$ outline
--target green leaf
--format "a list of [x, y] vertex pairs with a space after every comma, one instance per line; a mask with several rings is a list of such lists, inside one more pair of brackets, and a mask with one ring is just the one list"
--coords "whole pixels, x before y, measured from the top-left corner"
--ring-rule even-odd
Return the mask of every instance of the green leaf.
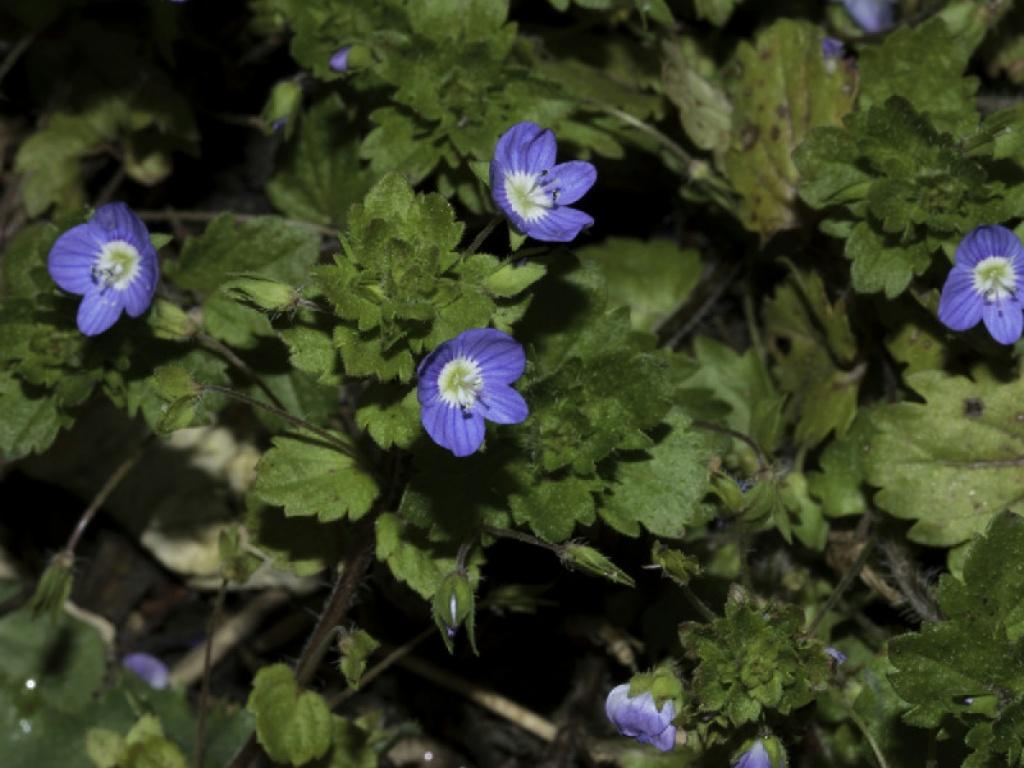
[[262, 216], [236, 224], [230, 214], [222, 214], [210, 222], [203, 234], [186, 240], [179, 261], [167, 267], [172, 279], [181, 287], [207, 295], [211, 293], [230, 278], [245, 273], [253, 273], [294, 285], [301, 284], [308, 276], [309, 270], [319, 257], [319, 234], [312, 228], [271, 216]]
[[18, 298], [30, 300], [42, 294], [52, 292], [54, 287], [46, 267], [48, 253], [59, 234], [58, 228], [48, 222], [37, 222], [20, 230], [11, 238], [3, 252], [3, 258], [0, 263], [0, 295], [6, 300]]
[[[688, 386], [708, 389], [714, 393], [715, 398], [730, 407], [725, 420], [728, 426], [752, 437], [769, 455], [775, 450], [781, 437], [783, 397], [778, 393], [766, 368], [752, 348], [741, 355], [725, 345], [704, 337], [694, 339], [694, 350], [699, 366], [697, 372], [685, 382]], [[740, 446], [738, 450], [749, 450]]]
[[458, 544], [447, 541], [432, 541], [424, 530], [410, 525], [393, 513], [384, 513], [376, 520], [376, 557], [386, 563], [396, 578], [403, 582], [426, 599], [431, 599], [440, 587], [445, 577], [455, 569]]
[[504, 298], [515, 296], [543, 277], [547, 269], [541, 264], [530, 262], [519, 267], [509, 263], [503, 265], [484, 279], [484, 286], [491, 295]]
[[880, 44], [865, 46], [860, 52], [858, 64], [860, 72], [860, 109], [884, 104], [893, 95], [907, 100], [916, 110], [927, 114], [939, 130], [963, 134], [977, 126], [978, 116], [972, 99], [979, 84], [976, 77], [963, 77], [974, 48], [980, 40], [952, 34], [942, 19], [936, 17], [916, 26], [901, 25], [888, 34]]
[[669, 411], [663, 424], [654, 430], [656, 443], [643, 453], [621, 455], [615, 465], [614, 474], [615, 481], [599, 507], [599, 513], [614, 528], [630, 535], [639, 535], [641, 524], [654, 535], [682, 539], [687, 528], [702, 525], [711, 518], [711, 511], [702, 501], [708, 490], [711, 450], [708, 434], [691, 429], [689, 417], [677, 407]]
[[821, 502], [823, 514], [830, 517], [837, 517], [863, 514], [868, 508], [868, 496], [864, 487], [867, 470], [866, 465], [871, 447], [871, 439], [874, 433], [872, 425], [873, 407], [860, 410], [846, 434], [828, 444], [820, 457], [821, 472], [811, 472], [808, 477], [809, 492]]
[[357, 690], [366, 668], [368, 658], [381, 644], [363, 629], [356, 628], [343, 634], [339, 642], [339, 649], [341, 654], [340, 669], [350, 687]]
[[326, 754], [332, 743], [331, 715], [324, 698], [312, 691], [300, 691], [290, 668], [282, 663], [261, 668], [253, 681], [253, 688], [247, 703], [247, 709], [256, 717], [256, 737], [272, 760], [297, 767]]
[[866, 366], [855, 367], [853, 363], [857, 348], [849, 323], [845, 300], [839, 299], [834, 305], [828, 298], [823, 280], [817, 273], [805, 272], [793, 268], [791, 279], [780, 286], [764, 306], [764, 325], [780, 388], [790, 395], [787, 408], [796, 425], [795, 438], [798, 443], [812, 448], [834, 431], [841, 437], [855, 418], [860, 383]]
[[787, 714], [813, 701], [818, 694], [826, 689], [830, 674], [827, 656], [818, 642], [803, 635], [803, 612], [795, 606], [774, 603], [758, 606], [731, 597], [725, 607], [725, 616], [705, 625], [689, 622], [683, 625], [680, 636], [684, 648], [698, 663], [692, 678], [692, 690], [697, 711], [708, 719], [725, 727], [738, 726], [759, 720], [766, 711]]
[[337, 373], [338, 363], [338, 355], [330, 335], [320, 329], [297, 325], [280, 331], [279, 336], [288, 348], [290, 362], [296, 368], [317, 377], [317, 381], [326, 384], [337, 384], [340, 378]]
[[[337, 445], [324, 443], [323, 438], [311, 436], [303, 439], [279, 436], [273, 439], [273, 446], [263, 457], [257, 467], [257, 476], [251, 492], [256, 498], [266, 503], [282, 506], [288, 516], [315, 516], [322, 522], [329, 522], [346, 517], [356, 520], [368, 512], [379, 493], [379, 488], [374, 478], [361, 468], [353, 456], [342, 452]], [[338, 442], [345, 441], [339, 435]]]
[[51, 395], [40, 393], [34, 396], [30, 395], [23, 384], [9, 372], [0, 370], [0, 413], [4, 414], [0, 422], [0, 455], [9, 461], [46, 450], [53, 442], [61, 428], [69, 426], [72, 422], [71, 418], [62, 413], [55, 398]]
[[546, 478], [542, 483], [510, 497], [509, 504], [513, 519], [518, 523], [528, 524], [537, 535], [549, 541], [556, 542], [569, 538], [577, 524], [588, 525], [594, 521], [595, 500], [592, 493], [600, 487], [594, 481], [570, 475], [560, 479]]
[[862, 293], [882, 292], [888, 298], [895, 298], [905, 290], [914, 276], [923, 273], [931, 264], [932, 250], [924, 241], [902, 244], [898, 238], [878, 232], [869, 223], [861, 222], [856, 225], [846, 245], [846, 256], [852, 260], [851, 275], [855, 290]]
[[695, 146], [701, 149], [718, 153], [727, 149], [731, 139], [733, 105], [725, 94], [714, 61], [702, 53], [697, 42], [691, 38], [682, 38], [676, 41], [665, 41], [662, 46], [662, 83], [666, 96], [678, 108], [682, 127]]
[[907, 384], [924, 399], [923, 403], [906, 402], [883, 406], [876, 411], [872, 420], [876, 432], [867, 459], [868, 481], [881, 489], [874, 499], [878, 505], [894, 516], [915, 521], [908, 535], [912, 540], [932, 546], [955, 546], [983, 531], [993, 517], [1004, 509], [1024, 514], [1024, 379], [1003, 383], [993, 380], [975, 381], [937, 371], [924, 371], [907, 376]]
[[368, 431], [373, 440], [384, 450], [392, 447], [409, 448], [415, 440], [422, 432], [420, 422], [420, 409], [415, 389], [407, 389], [393, 385], [377, 384], [370, 386], [360, 399], [360, 406], [356, 413], [356, 422], [359, 427]]
[[[924, 624], [919, 632], [903, 635], [890, 641], [890, 658], [896, 670], [889, 678], [898, 694], [913, 706], [904, 718], [913, 725], [933, 728], [939, 726], [944, 716], [954, 716], [973, 727], [967, 736], [967, 744], [995, 755], [1009, 755], [1008, 766], [1021, 758], [1021, 711], [1024, 704], [1024, 676], [1018, 663], [1024, 648], [1024, 617], [1020, 597], [1024, 589], [1024, 569], [1019, 554], [1024, 546], [1024, 519], [1005, 512], [993, 518], [985, 534], [972, 544], [965, 561], [962, 581], [946, 573], [939, 582], [938, 598], [943, 620]], [[970, 761], [964, 765], [987, 765], [991, 763]]]
[[853, 70], [843, 67], [828, 67], [821, 51], [822, 30], [812, 23], [781, 19], [758, 34], [753, 45], [741, 41], [736, 53], [733, 68], [737, 75], [729, 84], [728, 95], [734, 107], [732, 119], [732, 145], [722, 160], [726, 175], [741, 198], [738, 214], [744, 227], [766, 238], [776, 232], [797, 226], [796, 189], [799, 174], [791, 155], [815, 127], [839, 124], [842, 118], [852, 108], [855, 92]]
[[702, 268], [699, 251], [680, 248], [674, 241], [666, 239], [654, 239], [647, 241], [637, 239], [612, 237], [597, 245], [587, 246], [578, 250], [577, 255], [581, 262], [598, 264], [607, 282], [609, 303], [613, 306], [629, 307], [632, 327], [644, 331], [654, 331], [674, 313], [688, 298], [701, 276]]
[[280, 168], [267, 184], [266, 192], [271, 202], [287, 216], [312, 222], [319, 225], [344, 226], [349, 207], [361, 199], [370, 185], [370, 178], [359, 161], [357, 135], [340, 97], [334, 93], [315, 104], [302, 116], [298, 136]]
[[86, 749], [90, 758], [98, 768], [185, 768], [188, 764], [179, 747], [165, 737], [160, 721], [151, 714], [142, 716], [131, 728], [123, 739], [115, 732], [104, 729], [91, 729], [86, 735]]
[[725, 25], [737, 6], [743, 1], [741, 0], [695, 0], [695, 7], [699, 18], [708, 20], [713, 24], [720, 27]]

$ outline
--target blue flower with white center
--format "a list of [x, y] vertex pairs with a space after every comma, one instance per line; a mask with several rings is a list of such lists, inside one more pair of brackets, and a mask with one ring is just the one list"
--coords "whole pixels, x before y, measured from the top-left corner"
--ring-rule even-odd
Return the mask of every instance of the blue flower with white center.
[[351, 46], [344, 46], [336, 51], [329, 59], [329, 68], [333, 71], [339, 73], [347, 71], [348, 67], [348, 59]]
[[629, 696], [629, 683], [616, 686], [609, 692], [605, 705], [606, 715], [621, 735], [633, 738], [639, 742], [651, 745], [663, 752], [671, 751], [675, 743], [676, 729], [671, 723], [675, 715], [675, 707], [672, 699], [667, 699], [659, 710], [651, 693], [646, 692], [634, 697]]
[[492, 199], [518, 231], [539, 241], [554, 242], [570, 242], [583, 230], [595, 222], [589, 215], [567, 206], [577, 201], [589, 190], [596, 180], [596, 169], [590, 162], [578, 161], [555, 164], [557, 146], [554, 134], [531, 122], [520, 122], [499, 137], [490, 166], [490, 183]]
[[1013, 344], [1020, 338], [1024, 329], [1024, 247], [1018, 237], [1009, 229], [996, 225], [977, 227], [962, 240], [956, 251], [955, 262], [942, 289], [938, 311], [939, 320], [949, 328], [956, 331], [968, 330], [982, 320], [993, 339], [1003, 344]]
[[123, 203], [111, 203], [98, 208], [88, 222], [74, 227], [62, 234], [53, 245], [48, 258], [48, 272], [60, 288], [71, 293], [84, 296], [77, 313], [77, 324], [80, 331], [87, 336], [97, 335], [111, 327], [125, 310], [130, 317], [139, 317], [149, 307], [155, 292], [159, 275], [158, 259], [145, 224]]
[[894, 25], [894, 15], [893, 6], [895, 0], [840, 0], [847, 12], [861, 29], [870, 34], [875, 34], [886, 31]]
[[742, 754], [737, 761], [733, 763], [732, 768], [773, 768], [772, 761], [762, 740], [758, 740], [753, 746]]
[[516, 424], [525, 420], [529, 412], [526, 402], [511, 385], [521, 376], [525, 368], [525, 353], [522, 346], [509, 335], [495, 329], [484, 328], [468, 330], [438, 346], [419, 366], [418, 398], [421, 405], [421, 421], [429, 436], [438, 444], [450, 450], [455, 456], [464, 457], [478, 450], [484, 439], [485, 420], [501, 424]]

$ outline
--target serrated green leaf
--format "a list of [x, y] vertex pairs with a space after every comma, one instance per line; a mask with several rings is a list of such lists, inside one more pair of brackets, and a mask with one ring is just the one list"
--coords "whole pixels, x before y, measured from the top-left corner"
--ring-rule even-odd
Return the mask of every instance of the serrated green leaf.
[[287, 216], [323, 225], [344, 226], [349, 207], [363, 197], [369, 187], [371, 179], [359, 162], [356, 135], [341, 99], [337, 94], [332, 94], [312, 106], [302, 117], [296, 141], [280, 168], [267, 184], [266, 192], [271, 202]]
[[313, 691], [300, 691], [290, 668], [282, 663], [261, 668], [256, 675], [246, 708], [256, 717], [256, 733], [258, 740], [272, 760], [297, 767], [326, 754], [332, 743], [331, 715], [324, 699]]
[[963, 76], [975, 46], [980, 40], [980, 36], [972, 40], [951, 33], [942, 19], [936, 18], [915, 26], [899, 26], [876, 45], [865, 46], [860, 55], [858, 64], [861, 76], [860, 108], [864, 109], [883, 104], [893, 95], [906, 99], [917, 111], [927, 113], [939, 130], [960, 133], [972, 130], [977, 124], [978, 116], [972, 99], [978, 87], [978, 78]]
[[386, 563], [396, 578], [403, 582], [426, 599], [431, 599], [440, 587], [445, 577], [455, 569], [458, 545], [451, 542], [431, 541], [425, 531], [409, 524], [393, 513], [384, 513], [376, 520], [376, 557]]
[[756, 721], [767, 711], [785, 714], [804, 706], [826, 689], [829, 672], [828, 659], [819, 643], [802, 635], [803, 613], [795, 606], [771, 603], [761, 607], [731, 599], [725, 604], [725, 616], [705, 625], [691, 622], [683, 625], [680, 638], [685, 650], [699, 661], [692, 678], [692, 688], [697, 710], [707, 718], [728, 727]]
[[511, 264], [505, 264], [484, 279], [484, 286], [491, 295], [505, 298], [517, 295], [544, 276], [546, 269], [543, 265], [535, 263], [528, 263], [521, 266], [515, 266]]
[[[923, 625], [920, 631], [892, 639], [889, 648], [890, 660], [896, 669], [889, 677], [898, 694], [913, 706], [904, 718], [913, 725], [937, 728], [944, 715], [953, 715], [974, 726], [966, 738], [968, 744], [989, 754], [1010, 756], [1009, 765], [1020, 758], [1021, 709], [1024, 704], [1024, 675], [1018, 662], [1024, 645], [1024, 615], [1019, 597], [1024, 590], [1024, 565], [1018, 555], [1024, 545], [1024, 520], [1012, 513], [1003, 513], [992, 519], [985, 534], [973, 543], [966, 558], [962, 581], [946, 573], [939, 582], [938, 601], [944, 620]], [[997, 764], [973, 760], [964, 765]]]
[[384, 450], [392, 447], [409, 448], [422, 431], [420, 420], [420, 409], [415, 389], [378, 384], [370, 387], [360, 399], [360, 406], [356, 413], [356, 420], [359, 427], [368, 431], [373, 440]]
[[655, 535], [681, 539], [688, 527], [702, 525], [710, 519], [712, 513], [702, 501], [708, 490], [711, 451], [708, 435], [692, 429], [689, 417], [679, 408], [673, 408], [666, 416], [664, 423], [654, 430], [655, 443], [643, 453], [635, 456], [620, 455], [614, 466], [614, 481], [599, 507], [599, 514], [614, 528], [630, 535], [639, 535], [641, 525]]
[[4, 414], [0, 422], [0, 456], [10, 460], [46, 450], [53, 442], [61, 428], [70, 426], [72, 419], [61, 412], [54, 396], [44, 393], [30, 395], [20, 381], [7, 371], [0, 371], [0, 413]]
[[716, 26], [724, 26], [736, 8], [743, 0], [695, 0], [695, 6], [698, 17], [708, 20]]
[[366, 669], [368, 657], [380, 646], [379, 642], [363, 629], [357, 629], [343, 633], [339, 642], [339, 649], [341, 654], [340, 669], [350, 687], [358, 689], [362, 677]]
[[302, 283], [307, 278], [309, 270], [319, 257], [319, 235], [312, 228], [271, 216], [262, 216], [236, 224], [230, 214], [222, 214], [211, 221], [202, 235], [187, 239], [178, 262], [168, 265], [168, 270], [176, 283], [184, 288], [208, 295], [230, 278], [243, 273], [253, 273], [295, 285]]
[[934, 546], [954, 546], [983, 531], [993, 517], [1003, 509], [1024, 513], [1024, 387], [1024, 379], [1005, 383], [991, 380], [977, 381], [936, 371], [924, 371], [907, 376], [907, 384], [924, 399], [924, 403], [906, 402], [883, 406], [875, 412], [872, 422], [876, 431], [867, 460], [868, 481], [881, 489], [875, 497], [876, 504], [894, 516], [915, 521], [908, 535], [912, 540]]
[[639, 330], [653, 331], [686, 301], [699, 280], [702, 272], [701, 256], [696, 250], [680, 248], [675, 242], [667, 239], [644, 240], [613, 237], [598, 245], [587, 246], [576, 252], [582, 263], [596, 263], [607, 280], [609, 304], [629, 307], [632, 327]]
[[[360, 467], [352, 455], [343, 453], [337, 445], [324, 443], [323, 438], [311, 436], [305, 439], [278, 436], [273, 439], [273, 446], [263, 457], [257, 467], [257, 477], [252, 489], [253, 496], [266, 503], [281, 506], [289, 516], [315, 516], [322, 522], [329, 522], [346, 517], [355, 520], [368, 513], [380, 490], [373, 477]], [[338, 442], [344, 441], [339, 435]]]

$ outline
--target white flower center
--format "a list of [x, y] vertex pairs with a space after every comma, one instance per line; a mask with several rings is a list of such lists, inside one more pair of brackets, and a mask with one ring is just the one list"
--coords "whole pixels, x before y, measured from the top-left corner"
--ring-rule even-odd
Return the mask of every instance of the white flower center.
[[510, 173], [506, 173], [504, 179], [504, 190], [509, 203], [514, 211], [527, 222], [531, 222], [543, 218], [554, 204], [552, 197], [545, 191], [539, 181], [542, 174], [523, 171], [516, 171]]
[[103, 288], [113, 287], [117, 290], [123, 290], [129, 286], [139, 274], [141, 261], [141, 257], [134, 245], [122, 240], [115, 240], [103, 244], [99, 257], [94, 264], [92, 270], [93, 279]]
[[973, 269], [973, 286], [975, 291], [984, 297], [986, 301], [996, 302], [1013, 295], [1016, 288], [1017, 278], [1011, 260], [1004, 256], [991, 256], [981, 260]]
[[445, 364], [438, 377], [438, 384], [441, 400], [450, 407], [470, 408], [476, 401], [479, 393], [483, 386], [479, 365], [471, 359], [466, 357], [458, 357]]

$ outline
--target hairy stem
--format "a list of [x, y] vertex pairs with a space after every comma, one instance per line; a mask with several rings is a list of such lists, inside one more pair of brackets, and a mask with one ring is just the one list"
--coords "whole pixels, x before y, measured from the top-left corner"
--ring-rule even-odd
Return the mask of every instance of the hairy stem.
[[134, 453], [123, 461], [108, 478], [90, 502], [80, 517], [62, 552], [68, 557], [72, 557], [83, 535], [98, 511], [108, 499], [124, 478], [143, 456], [146, 448], [154, 436], [149, 435], [143, 443]]
[[194, 768], [202, 768], [205, 749], [206, 725], [210, 685], [213, 638], [222, 615], [226, 592], [227, 581], [223, 580], [218, 590], [213, 611], [207, 630], [204, 653], [203, 672], [198, 707], [196, 731], [196, 740], [194, 750]]
[[770, 467], [770, 463], [765, 453], [756, 441], [751, 437], [743, 433], [725, 426], [701, 419], [692, 419], [691, 424], [695, 427], [701, 429], [718, 432], [732, 437], [738, 439], [748, 445], [755, 453], [758, 463], [760, 471], [765, 471]]
[[268, 398], [274, 406], [281, 410], [286, 410], [285, 406], [276, 395], [255, 371], [231, 349], [220, 341], [201, 331], [196, 336], [197, 341], [208, 349], [221, 357], [258, 387]]
[[346, 455], [351, 455], [352, 451], [351, 447], [334, 434], [290, 413], [283, 409], [258, 400], [238, 391], [229, 388], [211, 384], [201, 384], [203, 390], [217, 393], [254, 407], [260, 408], [277, 416], [295, 426], [313, 433]]
[[821, 607], [811, 621], [805, 633], [809, 637], [813, 636], [820, 624], [828, 613], [836, 604], [860, 573], [872, 553], [875, 542], [875, 537], [871, 536], [866, 539], [856, 560], [844, 574], [826, 601]]
[[476, 236], [462, 254], [464, 258], [474, 254], [502, 220], [502, 216], [494, 216], [488, 223]]

